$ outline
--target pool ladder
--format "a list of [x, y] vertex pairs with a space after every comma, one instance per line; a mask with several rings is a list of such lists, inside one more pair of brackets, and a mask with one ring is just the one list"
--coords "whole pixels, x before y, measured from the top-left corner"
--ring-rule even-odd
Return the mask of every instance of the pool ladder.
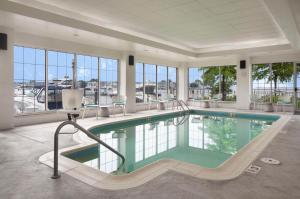
[[54, 173], [52, 177], [54, 179], [56, 179], [60, 177], [58, 170], [58, 142], [59, 134], [74, 134], [72, 133], [60, 133], [60, 131], [63, 127], [67, 125], [71, 125], [73, 126], [84, 133], [90, 138], [96, 141], [100, 144], [104, 146], [122, 159], [122, 161], [117, 170], [117, 171], [121, 168], [122, 168], [125, 162], [125, 158], [123, 155], [107, 144], [100, 139], [89, 131], [85, 129], [76, 123], [76, 121], [73, 121], [69, 115], [68, 116], [68, 120], [60, 124], [57, 128], [54, 135]]
[[[182, 125], [186, 120], [188, 117], [190, 110], [187, 104], [182, 100], [175, 100], [175, 101], [177, 104], [177, 110], [179, 106], [181, 107], [180, 116], [180, 117], [184, 116], [183, 117], [179, 122], [175, 123], [173, 119], [173, 124], [176, 126]], [[173, 105], [172, 109], [174, 110], [174, 102]]]

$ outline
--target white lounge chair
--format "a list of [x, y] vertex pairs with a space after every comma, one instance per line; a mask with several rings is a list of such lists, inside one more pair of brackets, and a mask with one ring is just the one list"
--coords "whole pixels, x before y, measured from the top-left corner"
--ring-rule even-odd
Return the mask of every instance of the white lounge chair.
[[286, 93], [280, 93], [279, 97], [278, 95], [278, 100], [276, 104], [277, 105], [276, 108], [276, 112], [278, 112], [278, 107], [280, 106], [282, 107], [282, 111], [285, 112], [285, 111], [284, 107], [287, 106], [293, 105], [292, 104], [292, 96], [291, 96]]
[[83, 108], [82, 119], [84, 119], [86, 112], [89, 110], [97, 109], [96, 116], [97, 120], [98, 119], [99, 111], [99, 105], [94, 103], [95, 102], [91, 99], [86, 97], [83, 97], [82, 100]]
[[126, 109], [127, 97], [125, 96], [113, 96], [112, 99], [112, 103], [114, 107], [114, 108], [119, 107], [120, 107], [124, 110], [123, 111], [124, 116], [126, 113]]

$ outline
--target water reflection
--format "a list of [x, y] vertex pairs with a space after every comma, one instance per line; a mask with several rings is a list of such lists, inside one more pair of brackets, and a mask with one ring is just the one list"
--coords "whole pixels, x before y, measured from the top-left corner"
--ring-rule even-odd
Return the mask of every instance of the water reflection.
[[[177, 118], [136, 125], [128, 126], [124, 128], [116, 130], [108, 130], [98, 135], [102, 140], [123, 154], [126, 160], [125, 169], [128, 173], [145, 165], [163, 158], [175, 159], [212, 168], [217, 166], [223, 162], [261, 132], [265, 128], [270, 124], [265, 121], [211, 116], [190, 115], [186, 122], [178, 126], [174, 125], [174, 122]], [[92, 167], [99, 169], [104, 172], [110, 173], [116, 170], [120, 162], [119, 158], [105, 147], [101, 145], [69, 155], [69, 157]]]

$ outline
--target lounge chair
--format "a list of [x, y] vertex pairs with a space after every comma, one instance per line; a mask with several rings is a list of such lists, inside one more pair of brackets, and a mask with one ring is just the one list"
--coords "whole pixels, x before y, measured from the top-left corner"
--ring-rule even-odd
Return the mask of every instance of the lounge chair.
[[93, 109], [97, 109], [96, 117], [98, 120], [99, 110], [99, 105], [94, 103], [93, 100], [90, 99], [86, 97], [83, 97], [82, 99], [83, 109], [82, 118], [83, 120], [87, 111]]
[[293, 105], [291, 98], [292, 100], [292, 96], [288, 95], [288, 93], [280, 93], [279, 97], [278, 95], [278, 100], [276, 104], [277, 105], [276, 108], [276, 112], [278, 112], [278, 107], [280, 106], [282, 107], [282, 111], [285, 112], [285, 111], [284, 107], [287, 106]]
[[119, 107], [121, 107], [123, 111], [124, 116], [126, 113], [126, 107], [127, 97], [125, 96], [113, 96], [112, 99], [112, 103], [114, 108]]

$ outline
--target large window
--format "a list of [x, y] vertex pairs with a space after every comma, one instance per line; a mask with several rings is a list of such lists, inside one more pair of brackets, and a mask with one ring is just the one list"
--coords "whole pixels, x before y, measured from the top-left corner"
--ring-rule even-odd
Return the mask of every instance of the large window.
[[61, 109], [62, 107], [62, 95], [61, 93], [62, 89], [68, 89], [72, 88], [73, 80], [73, 72], [72, 63], [74, 59], [74, 54], [62, 52], [52, 51], [48, 51], [48, 109], [50, 110], [57, 109]]
[[177, 94], [177, 68], [173, 67], [168, 67], [168, 97], [171, 98], [176, 98]]
[[167, 81], [168, 81], [167, 72], [168, 72], [167, 67], [163, 66], [157, 66], [157, 88], [158, 98], [161, 99], [166, 99], [168, 94], [167, 91], [168, 90], [167, 87], [168, 86]]
[[136, 102], [139, 103], [144, 102], [144, 64], [142, 63], [137, 63], [136, 66], [135, 74], [136, 80], [135, 79], [136, 83]]
[[189, 68], [189, 98], [196, 99], [210, 99], [215, 98], [219, 99], [223, 101], [236, 101], [236, 71], [235, 66], [231, 65], [229, 66], [216, 66], [196, 68]]
[[77, 86], [84, 89], [85, 103], [93, 104], [97, 104], [98, 102], [98, 92], [99, 82], [98, 73], [99, 75], [98, 68], [98, 57], [87, 56], [81, 55], [77, 55]]
[[111, 104], [112, 102], [112, 97], [118, 95], [118, 86], [119, 88], [118, 81], [118, 60], [114, 59], [102, 58], [100, 58], [100, 95], [99, 104]]
[[152, 100], [156, 100], [157, 99], [157, 95], [156, 74], [156, 65], [150, 64], [145, 64], [145, 98], [146, 102], [148, 102]]
[[169, 98], [175, 99], [177, 96], [177, 70], [175, 67], [159, 66], [152, 64], [137, 63], [135, 72], [136, 82], [136, 103], [146, 102], [150, 102], [152, 100], [158, 100], [156, 99], [162, 100], [171, 99]]
[[72, 53], [53, 51], [48, 51], [41, 49], [30, 48], [18, 46], [14, 46], [14, 90], [15, 94], [14, 101], [15, 110], [16, 114], [19, 114], [49, 110], [62, 109], [62, 89], [70, 89], [73, 85], [73, 73], [77, 72], [75, 76], [74, 76], [77, 86], [84, 89], [84, 96], [91, 104], [110, 104], [112, 101], [112, 96], [118, 95], [118, 60], [114, 59], [102, 58], [92, 56], [80, 55]]
[[44, 111], [46, 107], [45, 106], [45, 50], [39, 49], [20, 47], [22, 46], [15, 46], [14, 49], [14, 100], [15, 112], [18, 114], [23, 113]]
[[261, 102], [271, 102], [276, 103], [278, 100], [278, 96], [282, 95], [289, 96], [291, 102], [294, 90], [294, 68], [292, 62], [283, 62], [281, 63], [276, 63], [268, 64], [270, 63], [262, 64], [256, 64], [252, 65], [252, 96], [253, 100]]

